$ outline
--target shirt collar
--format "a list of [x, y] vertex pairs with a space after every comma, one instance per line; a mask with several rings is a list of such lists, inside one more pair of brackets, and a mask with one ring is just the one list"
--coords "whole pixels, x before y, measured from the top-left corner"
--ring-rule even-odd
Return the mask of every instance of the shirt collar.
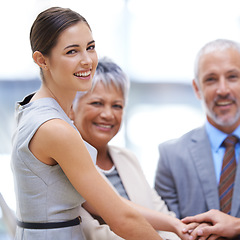
[[[211, 146], [212, 149], [216, 152], [217, 152], [219, 148], [224, 140], [224, 139], [229, 135], [225, 133], [216, 128], [207, 121], [205, 125], [207, 134], [208, 135]], [[240, 126], [239, 126], [231, 133], [239, 138], [240, 138]]]

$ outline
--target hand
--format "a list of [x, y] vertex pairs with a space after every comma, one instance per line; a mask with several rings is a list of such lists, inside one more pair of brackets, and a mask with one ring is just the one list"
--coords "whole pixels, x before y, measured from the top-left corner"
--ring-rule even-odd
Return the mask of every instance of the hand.
[[[230, 238], [236, 237], [239, 233], [239, 225], [240, 219], [234, 217], [219, 211], [220, 210], [211, 210], [209, 211], [195, 216], [183, 218], [182, 221], [184, 223], [200, 222], [198, 223], [207, 222], [211, 224], [212, 225], [209, 225], [197, 230], [197, 236], [205, 237], [206, 238], [211, 235], [211, 240], [212, 240], [216, 239], [214, 235]], [[191, 230], [191, 226], [187, 225], [183, 232], [190, 230]]]
[[[174, 224], [174, 229], [175, 227], [174, 231], [179, 237], [180, 238], [183, 240], [189, 240], [190, 234], [190, 232], [183, 232], [182, 229], [185, 229], [188, 225], [185, 224], [178, 219], [177, 220]], [[193, 229], [194, 228], [200, 224], [198, 223], [194, 223], [193, 225]]]
[[189, 224], [188, 223], [187, 227], [182, 230], [184, 234], [185, 233], [189, 233], [190, 235], [189, 240], [196, 240], [194, 239], [203, 240], [207, 240], [205, 239], [211, 240], [220, 239], [220, 237], [219, 235], [211, 234], [208, 236], [199, 236], [199, 232], [203, 231], [201, 230], [208, 226], [213, 226], [209, 223], [196, 223], [194, 222]]

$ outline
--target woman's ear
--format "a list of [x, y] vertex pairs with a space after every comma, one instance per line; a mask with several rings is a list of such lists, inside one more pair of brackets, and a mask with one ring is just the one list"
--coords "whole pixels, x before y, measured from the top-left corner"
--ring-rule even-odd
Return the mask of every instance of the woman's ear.
[[48, 68], [46, 63], [46, 59], [42, 53], [38, 51], [36, 51], [32, 54], [34, 55], [32, 56], [35, 63], [41, 68], [45, 70], [49, 69]]

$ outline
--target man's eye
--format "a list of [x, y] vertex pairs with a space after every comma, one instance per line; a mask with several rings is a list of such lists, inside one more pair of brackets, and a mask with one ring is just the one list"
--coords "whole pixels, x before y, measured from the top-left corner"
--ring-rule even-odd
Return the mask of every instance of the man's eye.
[[239, 77], [236, 75], [230, 75], [229, 78], [233, 79]]
[[208, 78], [204, 81], [208, 82], [211, 82], [216, 80], [217, 79], [210, 77], [212, 78]]

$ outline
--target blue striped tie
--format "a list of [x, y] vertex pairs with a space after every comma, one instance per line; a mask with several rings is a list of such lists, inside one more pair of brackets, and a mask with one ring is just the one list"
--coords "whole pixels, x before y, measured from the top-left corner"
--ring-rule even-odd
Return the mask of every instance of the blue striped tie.
[[228, 136], [224, 141], [223, 143], [226, 148], [223, 160], [219, 186], [218, 185], [220, 204], [220, 210], [226, 213], [230, 214], [231, 210], [231, 205], [233, 190], [235, 178], [236, 170], [235, 148], [235, 144], [238, 142], [238, 138], [235, 136]]

